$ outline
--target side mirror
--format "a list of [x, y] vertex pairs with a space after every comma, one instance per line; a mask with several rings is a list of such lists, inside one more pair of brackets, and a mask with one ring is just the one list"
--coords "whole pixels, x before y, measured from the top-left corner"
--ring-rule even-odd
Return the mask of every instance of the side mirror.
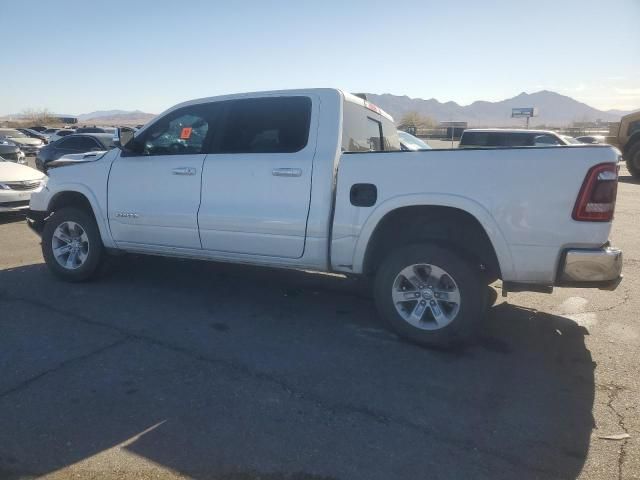
[[116, 145], [121, 148], [125, 149], [127, 145], [134, 137], [134, 132], [132, 129], [124, 128], [118, 128], [117, 133]]

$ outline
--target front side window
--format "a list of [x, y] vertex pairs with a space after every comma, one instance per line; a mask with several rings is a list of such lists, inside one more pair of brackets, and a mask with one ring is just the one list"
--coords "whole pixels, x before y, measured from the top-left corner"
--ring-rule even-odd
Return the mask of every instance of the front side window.
[[217, 153], [293, 153], [301, 150], [307, 145], [309, 134], [311, 111], [311, 98], [299, 96], [300, 97], [274, 97], [234, 100], [229, 102], [224, 129]]
[[176, 155], [205, 153], [205, 142], [209, 129], [209, 123], [205, 110], [202, 106], [184, 108], [170, 114], [153, 125], [146, 131], [142, 140], [142, 155]]

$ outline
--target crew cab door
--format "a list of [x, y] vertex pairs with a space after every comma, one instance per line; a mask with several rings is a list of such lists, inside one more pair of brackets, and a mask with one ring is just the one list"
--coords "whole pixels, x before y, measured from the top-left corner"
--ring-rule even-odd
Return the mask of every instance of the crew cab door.
[[201, 205], [198, 218], [203, 249], [217, 252], [291, 258], [300, 258], [304, 252], [307, 219], [309, 211], [313, 159], [315, 153], [319, 104], [316, 98], [308, 96], [266, 96], [226, 101], [226, 113], [219, 139], [206, 159], [203, 172]]
[[200, 200], [202, 169], [209, 141], [214, 132], [215, 114], [207, 104], [179, 108], [157, 121], [133, 140], [131, 151], [127, 148], [114, 162], [111, 169], [108, 186], [108, 213], [111, 232], [116, 242], [142, 246], [156, 246], [201, 249], [198, 231], [197, 216]]

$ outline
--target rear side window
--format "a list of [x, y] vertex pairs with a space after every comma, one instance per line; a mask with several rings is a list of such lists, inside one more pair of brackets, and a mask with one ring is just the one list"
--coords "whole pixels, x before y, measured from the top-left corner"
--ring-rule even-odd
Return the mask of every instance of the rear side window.
[[311, 114], [311, 99], [307, 97], [275, 97], [234, 100], [229, 102], [227, 115], [221, 140], [216, 153], [293, 153], [301, 150], [307, 145], [309, 133]]
[[366, 122], [366, 131], [364, 140], [364, 144], [368, 147], [367, 150], [372, 151], [378, 151], [382, 150], [382, 127], [380, 122], [369, 117], [367, 117]]
[[384, 117], [381, 117], [381, 121], [383, 129], [383, 144], [384, 150], [389, 151], [397, 151], [401, 150], [400, 140], [397, 129], [394, 123], [390, 120]]
[[[344, 102], [343, 107], [343, 118], [342, 151], [351, 152], [363, 152], [389, 150], [400, 150], [399, 140], [395, 126], [390, 121], [374, 112], [367, 110], [363, 106], [350, 102]], [[388, 121], [389, 125], [385, 125]]]

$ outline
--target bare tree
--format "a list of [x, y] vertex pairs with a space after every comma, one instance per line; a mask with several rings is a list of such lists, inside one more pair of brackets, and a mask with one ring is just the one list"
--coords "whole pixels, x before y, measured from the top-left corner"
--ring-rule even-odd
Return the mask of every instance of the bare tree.
[[24, 120], [31, 124], [38, 125], [44, 125], [57, 123], [58, 121], [49, 111], [49, 110], [45, 108], [43, 109], [27, 109], [22, 111], [21, 116]]
[[409, 111], [403, 115], [399, 122], [398, 127], [399, 129], [408, 131], [415, 134], [420, 130], [424, 129], [433, 128], [437, 126], [437, 122], [433, 118], [423, 115], [418, 112], [414, 111]]

